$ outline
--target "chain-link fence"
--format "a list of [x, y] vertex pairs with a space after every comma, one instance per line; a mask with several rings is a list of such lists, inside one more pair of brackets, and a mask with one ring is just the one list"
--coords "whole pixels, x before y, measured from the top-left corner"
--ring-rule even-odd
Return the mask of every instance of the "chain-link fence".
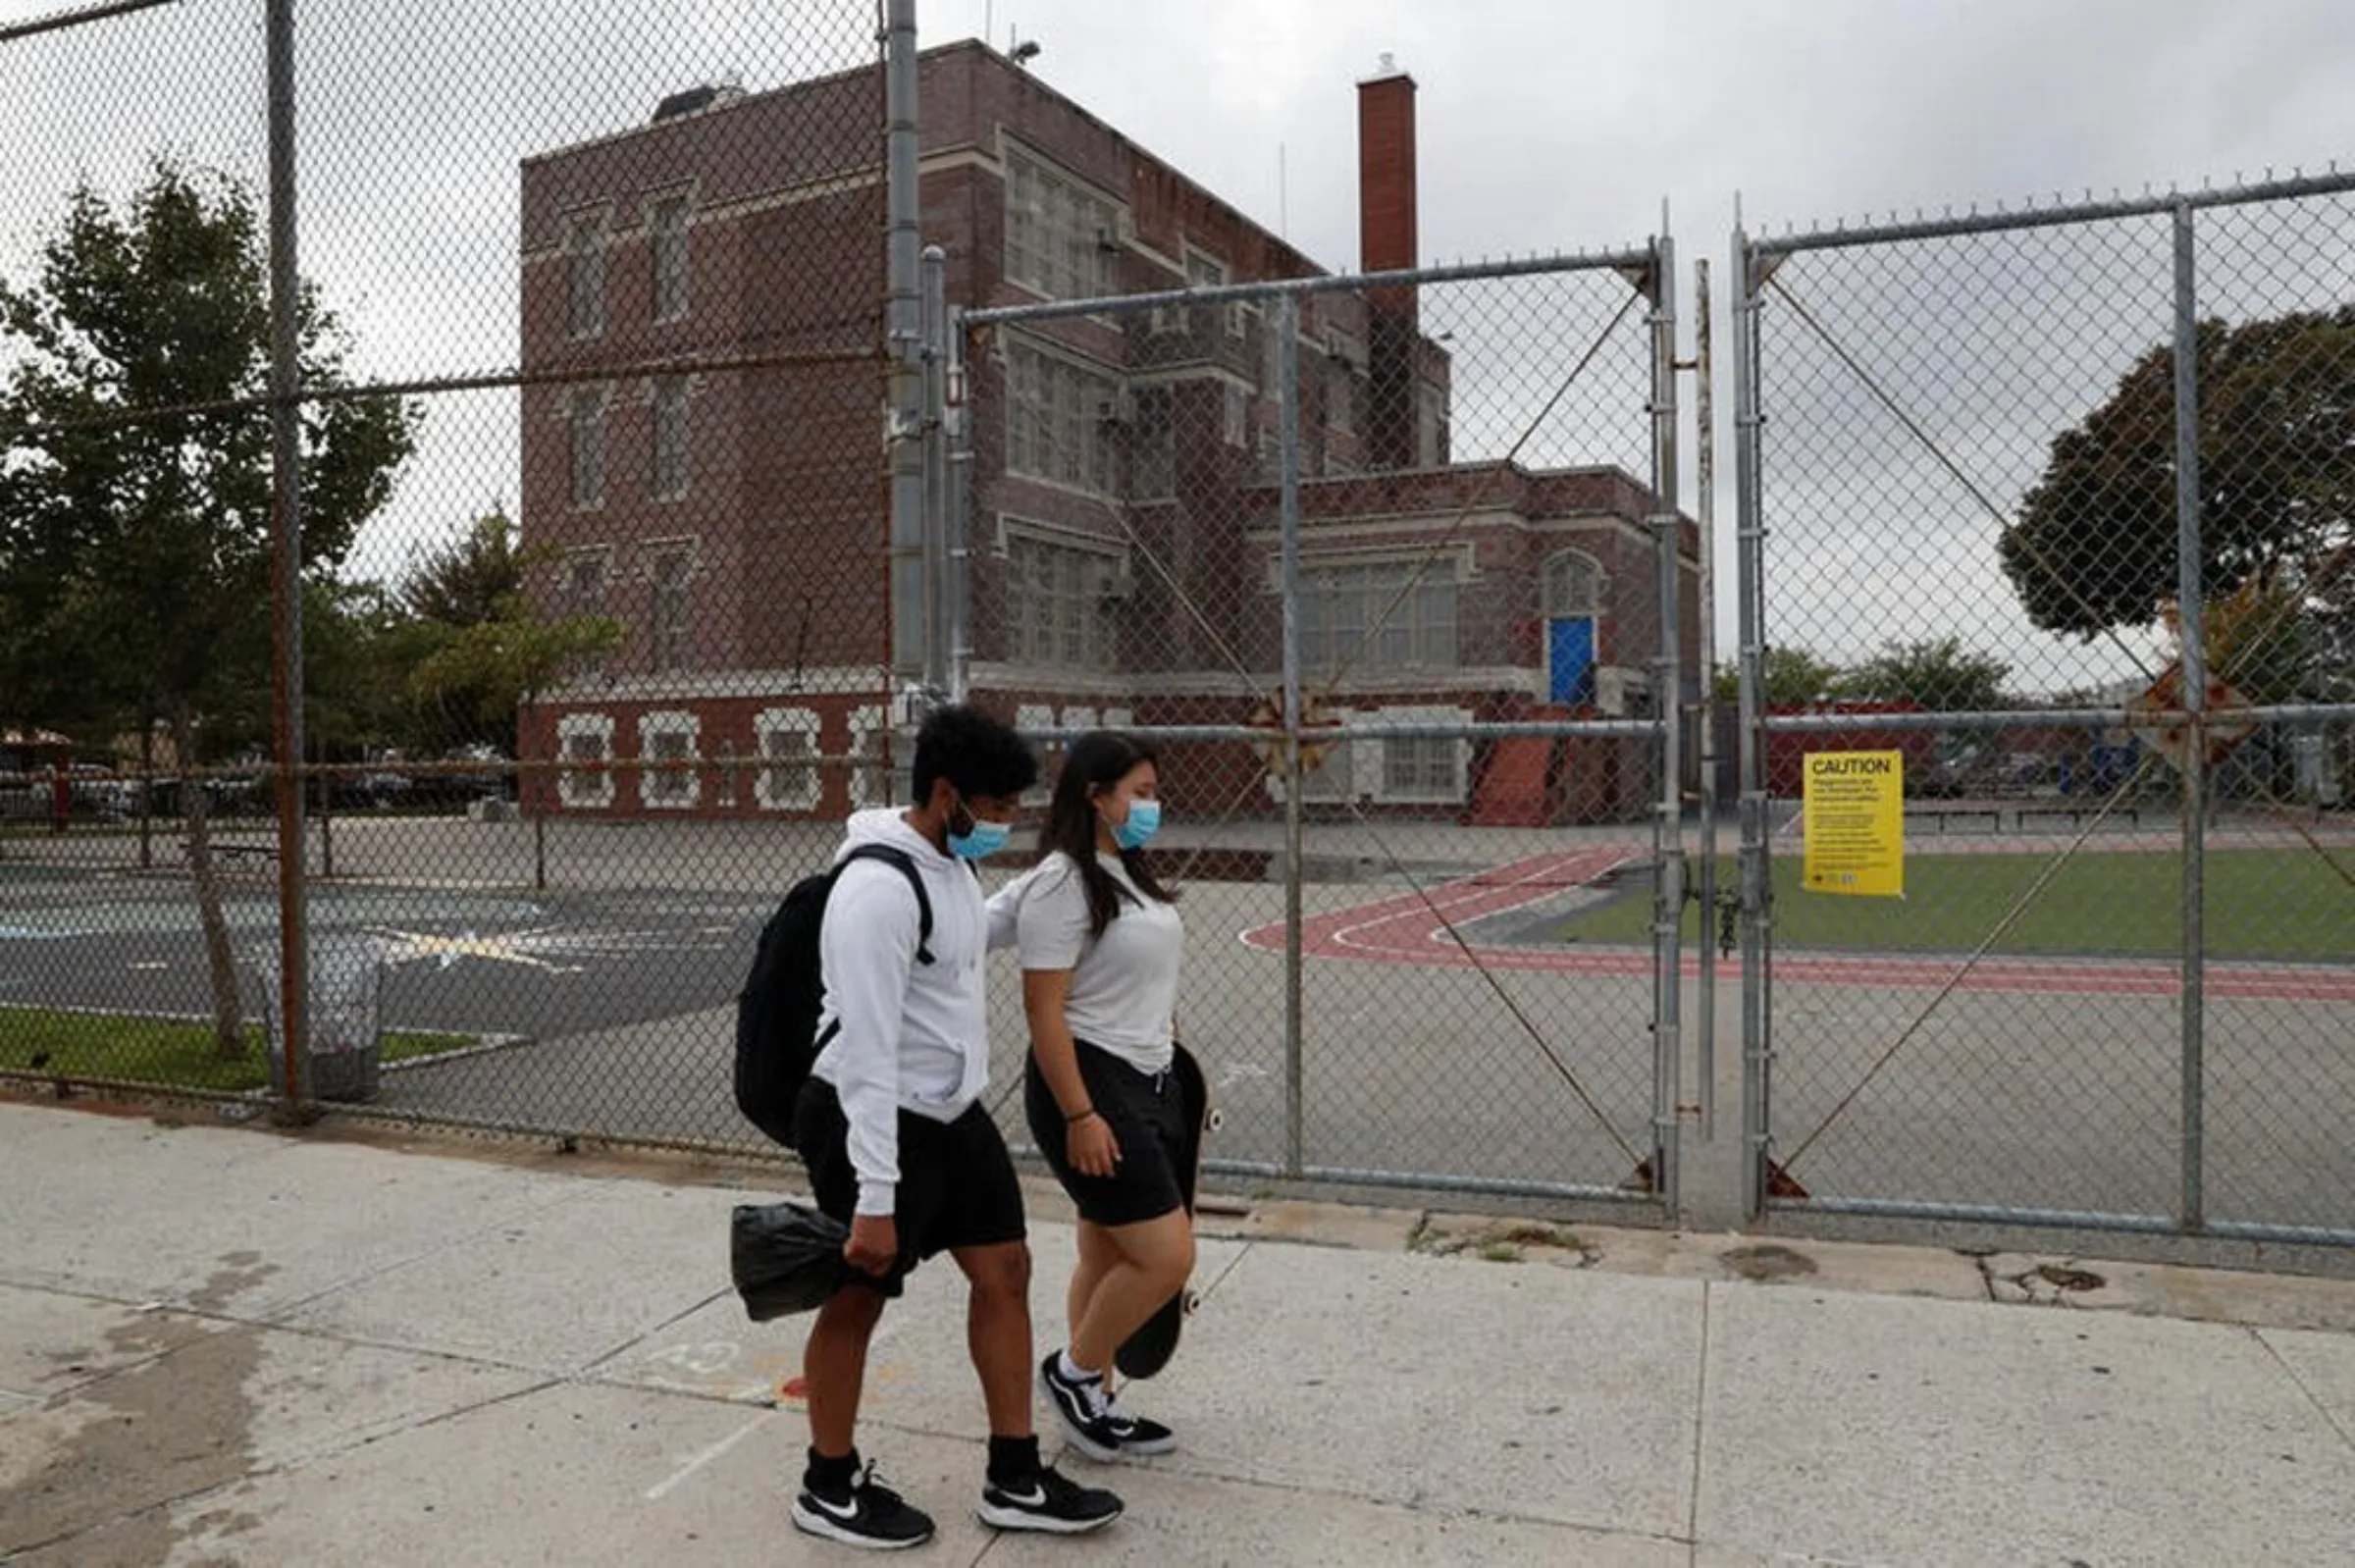
[[[1607, 950], [1568, 953], [1560, 927], [1585, 903], [1653, 899], [1666, 734], [1682, 706], [1673, 627], [1698, 623], [1692, 526], [1656, 501], [1674, 392], [1654, 350], [1668, 339], [1666, 247], [1585, 259], [1230, 287], [1163, 236], [1142, 232], [1115, 259], [1132, 294], [967, 314], [971, 490], [965, 680], [1050, 743], [1109, 723], [1155, 741], [1190, 937], [1183, 1027], [1227, 1108], [1212, 1166], [1240, 1175], [1591, 1197], [1664, 1192], [1658, 1133], [1674, 1112], [1675, 986], [1658, 1028], [1660, 956], [1641, 922]], [[1006, 975], [1004, 1041], [1022, 1038]]]
[[[903, 800], [911, 721], [944, 694], [1010, 717], [1049, 755], [1091, 726], [1132, 728], [1159, 746], [1189, 947], [1180, 1020], [1227, 1114], [1209, 1159], [1225, 1179], [1639, 1201], [1622, 1213], [1687, 1213], [1719, 1007], [1744, 1045], [1745, 1207], [2346, 1241], [2354, 759], [2348, 181], [1736, 242], [1732, 386], [1741, 528], [1738, 657], [1713, 669], [1708, 542], [1679, 508], [1680, 381], [1705, 409], [1710, 356], [1683, 361], [1671, 244], [1494, 266], [1418, 269], [1412, 235], [1337, 278], [981, 43], [916, 50], [911, 0], [675, 17], [618, 5], [294, 11], [286, 0], [94, 5], [0, 29], [11, 80], [0, 165], [0, 1076], [143, 1086], [535, 1133], [757, 1151], [727, 1093], [734, 994], [780, 890], [827, 860], [849, 810]], [[1824, 752], [1895, 755], [1905, 899], [1839, 896], [1808, 880], [1803, 780]], [[1019, 1138], [1020, 1003], [1011, 967], [993, 977], [994, 1104]], [[1738, 790], [1741, 862], [1688, 867], [1689, 838]], [[1411, 81], [1362, 82], [1376, 119], [1411, 132]], [[1744, 954], [1740, 990], [1712, 991], [1720, 943]], [[1412, 183], [1369, 190], [1394, 227]]]
[[[907, 733], [923, 705], [954, 689], [1012, 717], [1048, 747], [1093, 724], [1130, 725], [1165, 747], [1173, 863], [1194, 939], [1183, 1022], [1226, 1110], [1212, 1165], [1232, 1175], [1613, 1197], [1666, 1192], [1677, 1042], [1676, 937], [1648, 919], [1572, 955], [1555, 928], [1587, 904], [1648, 909], [1683, 853], [1656, 825], [1680, 765], [1701, 545], [1675, 507], [1674, 293], [1666, 242], [1582, 259], [1336, 280], [978, 43], [914, 53], [913, 6], [843, 5], [770, 21], [645, 20], [638, 8], [303, 19], [283, 4], [100, 8], [9, 46], [63, 94], [218, 54], [233, 78], [204, 93], [153, 95], [135, 136], [11, 144], [12, 452], [9, 576], [11, 935], [3, 1071], [309, 1099], [461, 1125], [756, 1149], [728, 1098], [733, 995], [775, 897], [830, 854], [847, 810], [904, 800]], [[160, 562], [113, 558], [154, 521], [238, 549], [201, 587], [221, 637], [173, 657], [138, 625]], [[268, 485], [275, 408], [299, 413], [301, 675], [272, 655], [271, 562], [296, 559]], [[211, 443], [244, 463], [239, 511], [86, 475], [90, 449], [205, 455]], [[109, 338], [89, 310], [133, 297], [144, 281], [219, 313]], [[299, 252], [295, 352], [273, 359], [271, 260]], [[993, 998], [1001, 1086], [1017, 1083], [1023, 1034], [1010, 967]], [[112, 541], [63, 525], [75, 486], [95, 487]], [[211, 379], [149, 373], [221, 347]]]
[[[2355, 828], [2346, 813], [2355, 588], [2355, 277], [2343, 245], [2355, 180], [2329, 178], [2219, 193], [1737, 241], [1742, 552], [1747, 1109], [1753, 1195], [1808, 1209], [2344, 1242], [2355, 1181], [2339, 1130], [2355, 1107], [2355, 1065], [2347, 1056], [2355, 913]], [[1802, 776], [1813, 758], [1892, 753], [1903, 767], [1904, 903], [1822, 892], [1811, 876]]]
[[[0, 879], [10, 911], [0, 1071], [308, 1098], [357, 1084], [375, 1104], [499, 1125], [660, 1138], [736, 1138], [709, 1015], [732, 995], [763, 909], [824, 847], [724, 830], [712, 819], [808, 817], [884, 789], [892, 631], [879, 609], [890, 482], [877, 452], [894, 325], [915, 306], [886, 278], [887, 35], [874, 0], [676, 17], [629, 5], [295, 9], [281, 0], [86, 6], [5, 30], [0, 357]], [[670, 1020], [602, 1056], [600, 1031]], [[914, 81], [913, 12], [895, 34]], [[347, 994], [374, 998], [360, 1040]]]

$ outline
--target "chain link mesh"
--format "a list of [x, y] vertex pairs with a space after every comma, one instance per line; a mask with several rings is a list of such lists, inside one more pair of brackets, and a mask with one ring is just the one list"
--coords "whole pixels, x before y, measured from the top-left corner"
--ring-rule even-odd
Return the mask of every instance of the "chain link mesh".
[[[1295, 1176], [1609, 1194], [1650, 1158], [1657, 1106], [1648, 933], [1565, 952], [1558, 925], [1581, 907], [1649, 900], [1665, 681], [1656, 543], [1671, 539], [1690, 638], [1698, 540], [1653, 498], [1656, 258], [1648, 253], [1277, 288], [1317, 269], [978, 44], [921, 57], [922, 237], [944, 246], [943, 299], [975, 314], [932, 421], [904, 419], [916, 301], [887, 277], [887, 73], [872, 0], [758, 16], [653, 17], [632, 6], [304, 13], [293, 42], [294, 233], [307, 288], [303, 754], [276, 755], [269, 648], [269, 82], [261, 0], [202, 0], [12, 39], [12, 125], [92, 129], [1, 138], [0, 278], [30, 312], [8, 320], [0, 649], [4, 661], [0, 1072], [265, 1098], [288, 1087], [279, 1040], [280, 792], [303, 789], [310, 1031], [295, 1088], [372, 1115], [649, 1143], [759, 1148], [728, 1097], [734, 994], [775, 899], [830, 856], [848, 810], [903, 800], [915, 669], [938, 667], [1047, 749], [1095, 724], [1163, 737], [1173, 872], [1193, 936], [1181, 1020], [1227, 1110], [1214, 1163]], [[892, 477], [955, 425], [956, 648], [913, 649]], [[236, 543], [184, 580], [224, 635], [183, 649], [136, 637], [157, 574], [110, 570], [108, 541], [59, 522], [78, 484], [117, 533]], [[1296, 620], [1307, 767], [1289, 881], [1281, 545], [1287, 428], [1305, 536]], [[92, 452], [228, 454], [248, 480], [234, 512], [78, 476]], [[1011, 964], [992, 982], [995, 1107], [1018, 1137], [1022, 1020]], [[77, 186], [105, 222], [56, 264]], [[223, 312], [202, 325], [144, 309], [141, 288]], [[1086, 301], [1049, 319], [989, 319], [1038, 298]], [[149, 246], [144, 274], [111, 276], [108, 246]], [[159, 219], [162, 168], [194, 193]], [[209, 377], [162, 374], [203, 350], [224, 360]], [[129, 118], [68, 113], [102, 88]]]
[[[2348, 578], [2355, 542], [2347, 437], [2355, 385], [2354, 276], [2341, 245], [2352, 183], [2333, 180], [2201, 198], [1757, 242], [1747, 249], [1755, 298], [1759, 544], [1745, 561], [1764, 612], [1745, 708], [1759, 730], [1753, 780], [1774, 871], [1770, 1192], [1822, 1204], [2343, 1236], [2351, 1179], [2335, 1131], [2355, 1102], [2345, 1052], [2355, 910], [2355, 832], [2347, 819]], [[1906, 902], [1895, 909], [1801, 890], [1800, 758], [1812, 752], [1898, 751], [1905, 766]], [[2198, 400], [2200, 589], [2194, 616], [2179, 603], [2177, 262], [2195, 287], [2187, 375]], [[2187, 640], [2210, 680], [2203, 692], [2185, 683]]]
[[[1434, 1185], [1612, 1190], [1651, 1150], [1650, 954], [1641, 940], [1590, 965], [1563, 952], [1560, 920], [1586, 899], [1649, 896], [1658, 742], [1638, 722], [1628, 735], [1483, 734], [1478, 726], [1645, 715], [1661, 635], [1648, 491], [1650, 350], [1642, 292], [1608, 266], [1288, 292], [1235, 286], [1205, 302], [1155, 291], [1227, 285], [1198, 259], [1189, 278], [1146, 240], [1120, 261], [1138, 297], [1102, 297], [1075, 311], [977, 315], [970, 344], [974, 463], [972, 684], [1048, 743], [1108, 723], [1159, 741], [1168, 851], [1191, 932], [1182, 1026], [1225, 1106], [1214, 1161], [1264, 1172]], [[1299, 1044], [1288, 1053], [1283, 496], [1287, 452], [1299, 485], [1296, 666], [1305, 746], [1299, 810]], [[1002, 1072], [1020, 1068], [1020, 1001], [1012, 974], [1000, 979]], [[1189, 730], [1255, 725], [1263, 739], [1192, 736]]]
[[[261, 0], [200, 0], [11, 37], [0, 274], [16, 306], [0, 334], [0, 659], [9, 674], [0, 771], [0, 874], [9, 915], [0, 1071], [246, 1095], [286, 1087], [278, 1042], [279, 791], [304, 789], [311, 1016], [301, 1092], [458, 1124], [674, 1142], [749, 1142], [727, 1094], [730, 1007], [759, 924], [785, 885], [825, 861], [835, 832], [813, 819], [888, 789], [889, 628], [877, 611], [887, 499], [877, 433], [885, 388], [884, 84], [877, 5], [846, 0], [770, 15], [668, 17], [626, 5], [306, 10], [293, 36], [294, 234], [305, 287], [304, 752], [277, 756], [270, 692], [268, 450], [269, 89]], [[139, 484], [136, 466], [156, 457], [207, 476], [246, 468], [234, 509]], [[104, 529], [69, 527], [66, 502], [94, 499]]]

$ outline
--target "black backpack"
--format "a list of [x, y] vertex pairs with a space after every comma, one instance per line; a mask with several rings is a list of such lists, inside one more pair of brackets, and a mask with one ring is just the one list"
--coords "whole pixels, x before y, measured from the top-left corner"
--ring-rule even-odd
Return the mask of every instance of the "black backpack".
[[850, 851], [839, 862], [795, 884], [763, 926], [750, 972], [738, 1000], [733, 1090], [741, 1113], [772, 1140], [791, 1148], [797, 1102], [813, 1063], [828, 1040], [817, 1031], [824, 996], [819, 941], [825, 906], [839, 872], [853, 861], [869, 858], [899, 866], [916, 894], [920, 920], [916, 962], [931, 965], [932, 910], [919, 872], [907, 852], [884, 844], [864, 844]]

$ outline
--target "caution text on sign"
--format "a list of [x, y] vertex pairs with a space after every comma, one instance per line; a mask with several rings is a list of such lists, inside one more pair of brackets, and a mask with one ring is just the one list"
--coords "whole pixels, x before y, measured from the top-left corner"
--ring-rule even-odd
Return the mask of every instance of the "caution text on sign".
[[1803, 796], [1804, 886], [1810, 892], [1844, 895], [1902, 897], [1904, 892], [1904, 757], [1900, 751], [1813, 753], [1806, 755]]

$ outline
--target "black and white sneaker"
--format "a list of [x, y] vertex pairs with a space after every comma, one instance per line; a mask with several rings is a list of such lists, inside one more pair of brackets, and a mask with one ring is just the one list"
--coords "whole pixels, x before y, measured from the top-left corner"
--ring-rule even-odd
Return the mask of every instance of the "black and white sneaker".
[[1123, 1437], [1109, 1412], [1101, 1375], [1070, 1379], [1061, 1371], [1062, 1352], [1050, 1353], [1040, 1366], [1040, 1386], [1059, 1417], [1069, 1444], [1090, 1458], [1106, 1462], [1120, 1458]]
[[792, 1523], [803, 1532], [853, 1546], [870, 1549], [901, 1549], [920, 1545], [931, 1538], [935, 1529], [930, 1517], [906, 1503], [899, 1494], [875, 1481], [872, 1461], [843, 1492], [834, 1495], [805, 1483], [792, 1507]]
[[1017, 1482], [986, 1482], [977, 1517], [985, 1524], [1001, 1530], [1075, 1534], [1096, 1530], [1117, 1520], [1125, 1510], [1122, 1500], [1109, 1490], [1081, 1488], [1049, 1465]]
[[1120, 1453], [1124, 1455], [1150, 1456], [1170, 1453], [1178, 1447], [1176, 1436], [1168, 1426], [1137, 1414], [1127, 1408], [1117, 1393], [1104, 1399], [1103, 1412], [1115, 1435]]

